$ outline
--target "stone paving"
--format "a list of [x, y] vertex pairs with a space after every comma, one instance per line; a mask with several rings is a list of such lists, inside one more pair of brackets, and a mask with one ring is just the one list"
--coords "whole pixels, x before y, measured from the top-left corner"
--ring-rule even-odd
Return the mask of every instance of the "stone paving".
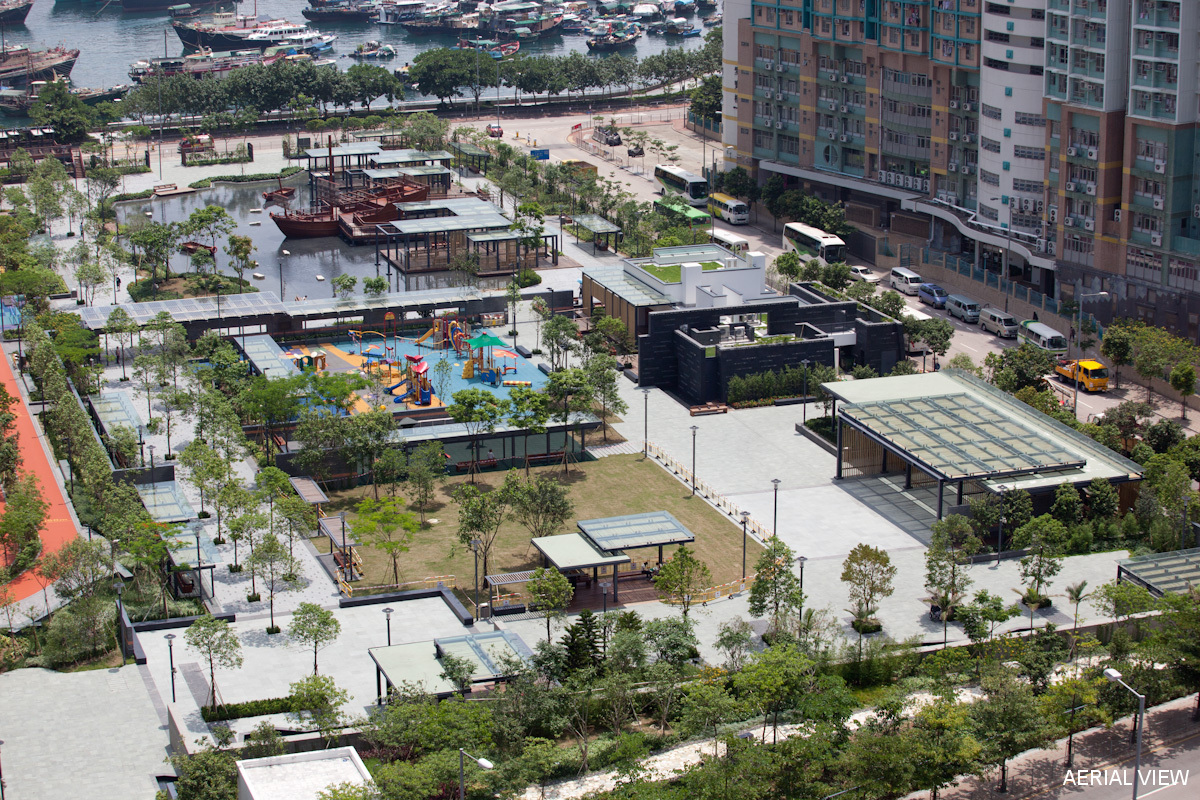
[[41, 669], [26, 669], [0, 674], [0, 729], [7, 800], [60, 800], [67, 797], [118, 798], [125, 800], [152, 800], [157, 789], [155, 776], [174, 774], [171, 766], [163, 761], [167, 756], [168, 737], [164, 723], [154, 707], [138, 666], [63, 674]]

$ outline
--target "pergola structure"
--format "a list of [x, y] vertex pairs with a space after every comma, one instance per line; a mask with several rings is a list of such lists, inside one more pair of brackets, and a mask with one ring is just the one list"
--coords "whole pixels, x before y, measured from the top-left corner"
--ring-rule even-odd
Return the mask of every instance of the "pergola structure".
[[[593, 254], [597, 252], [596, 241], [603, 235], [606, 249], [620, 240], [622, 230], [619, 226], [596, 214], [580, 214], [572, 217], [573, 224], [583, 228], [592, 234]], [[578, 245], [579, 239], [578, 232], [576, 232]]]
[[478, 173], [485, 173], [492, 156], [489, 152], [472, 143], [463, 141], [449, 142], [449, 150], [455, 155], [455, 165], [464, 166]]
[[444, 699], [459, 690], [445, 678], [441, 661], [447, 654], [466, 660], [473, 665], [472, 684], [500, 683], [508, 677], [501, 668], [506, 656], [514, 656], [524, 662], [532, 658], [532, 652], [520, 637], [509, 631], [492, 631], [420, 642], [369, 648], [367, 652], [376, 666], [377, 702], [381, 704], [385, 695], [384, 686], [389, 692], [395, 686], [405, 683], [421, 683], [430, 694]]
[[1168, 593], [1184, 593], [1193, 587], [1200, 587], [1200, 547], [1171, 552], [1150, 554], [1124, 559], [1118, 562], [1118, 581], [1128, 581], [1142, 586], [1155, 596], [1160, 597]]

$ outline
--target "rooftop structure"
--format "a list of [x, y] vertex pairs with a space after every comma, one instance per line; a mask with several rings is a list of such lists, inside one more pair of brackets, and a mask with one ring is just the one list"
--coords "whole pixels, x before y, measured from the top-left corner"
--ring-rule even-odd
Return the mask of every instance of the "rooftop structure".
[[358, 785], [371, 784], [370, 773], [352, 746], [327, 750], [321, 750], [237, 761], [238, 800], [316, 800], [318, 794], [333, 785], [347, 783]]
[[577, 527], [599, 550], [610, 551], [690, 543], [695, 541], [695, 535], [685, 527], [671, 514], [665, 510], [623, 516], [577, 521]]
[[943, 491], [947, 484], [957, 488], [959, 505], [965, 494], [1022, 489], [1034, 494], [1051, 493], [1064, 482], [1083, 486], [1097, 477], [1118, 484], [1141, 480], [1141, 467], [969, 374], [948, 368], [939, 372], [823, 384], [822, 388], [841, 403], [837, 408], [838, 478], [904, 472], [906, 489], [912, 486], [914, 468], [937, 486], [937, 518], [943, 517]]
[[1129, 581], [1141, 585], [1154, 595], [1160, 597], [1167, 593], [1183, 593], [1194, 587], [1200, 587], [1200, 547], [1172, 552], [1142, 555], [1118, 561], [1118, 580]]
[[499, 630], [428, 641], [372, 648], [367, 651], [376, 666], [377, 680], [377, 691], [380, 701], [385, 697], [384, 688], [390, 689], [405, 683], [422, 685], [425, 691], [435, 696], [446, 697], [458, 690], [451, 682], [442, 676], [443, 670], [441, 660], [447, 653], [466, 660], [473, 665], [472, 683], [493, 683], [506, 679], [502, 665], [507, 656], [525, 660], [532, 657], [532, 652], [519, 636], [508, 631]]

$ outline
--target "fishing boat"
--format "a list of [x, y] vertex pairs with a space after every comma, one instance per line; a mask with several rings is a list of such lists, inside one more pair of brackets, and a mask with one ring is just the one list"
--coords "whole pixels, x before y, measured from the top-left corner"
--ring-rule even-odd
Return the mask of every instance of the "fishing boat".
[[367, 22], [377, 19], [378, 12], [373, 5], [358, 3], [336, 3], [306, 8], [301, 11], [302, 15], [310, 21], [336, 22]]
[[[23, 89], [0, 89], [0, 113], [12, 116], [26, 116], [49, 81], [35, 81]], [[88, 105], [93, 106], [103, 102], [116, 100], [124, 96], [132, 87], [127, 84], [106, 89], [81, 88], [70, 89], [70, 94], [78, 98]]]
[[378, 4], [378, 23], [382, 25], [400, 24], [401, 22], [418, 19], [426, 12], [425, 0], [391, 0]]
[[681, 36], [698, 35], [699, 31], [695, 28], [691, 22], [681, 17], [676, 17], [667, 21], [663, 32], [668, 35]]
[[456, 48], [452, 49], [483, 51], [487, 53], [493, 58], [497, 60], [514, 55], [520, 50], [521, 45], [519, 41], [502, 42], [495, 40], [476, 39], [478, 40], [460, 39]]
[[707, 27], [715, 27], [723, 24], [723, 15], [719, 13], [703, 19], [703, 25]]
[[396, 57], [396, 51], [391, 45], [383, 44], [374, 40], [372, 40], [359, 44], [355, 51], [346, 55], [351, 58], [363, 60], [384, 60]]
[[587, 29], [587, 24], [583, 18], [574, 14], [565, 14], [560, 30], [565, 34], [583, 33]]
[[34, 0], [6, 0], [0, 3], [0, 25], [22, 25], [28, 15]]
[[0, 86], [19, 87], [36, 80], [48, 80], [69, 75], [81, 52], [77, 49], [68, 50], [59, 46], [43, 51], [33, 51], [23, 46], [18, 45], [3, 48], [0, 52]]
[[621, 23], [613, 26], [605, 35], [592, 37], [587, 40], [587, 45], [590, 50], [598, 52], [609, 52], [627, 46], [633, 46], [642, 35], [641, 27], [635, 23], [627, 24]]
[[291, 200], [295, 195], [297, 191], [296, 187], [283, 187], [281, 178], [277, 178], [278, 184], [278, 188], [274, 190], [270, 190], [262, 194], [265, 204], [274, 203], [279, 203], [283, 204]]
[[479, 13], [465, 13], [461, 11], [442, 8], [423, 15], [419, 18], [400, 22], [401, 27], [419, 34], [448, 34], [462, 36], [488, 33], [487, 26]]
[[298, 53], [319, 53], [331, 50], [334, 42], [338, 38], [336, 34], [324, 34], [314, 30], [307, 30], [303, 32], [287, 37], [280, 46], [292, 48]]
[[674, 5], [674, 13], [677, 15], [688, 14], [692, 14], [696, 12], [697, 8], [696, 0], [675, 0]]
[[491, 29], [495, 37], [503, 40], [520, 39], [532, 39], [546, 36], [559, 30], [565, 15], [561, 10], [545, 7], [537, 3], [517, 0], [511, 2], [500, 2], [491, 6]]
[[199, 52], [185, 56], [139, 60], [131, 65], [129, 77], [137, 83], [143, 83], [149, 76], [158, 75], [168, 77], [178, 74], [185, 74], [197, 78], [210, 77], [218, 79], [226, 77], [233, 70], [248, 66], [268, 65], [288, 55], [292, 49], [287, 47], [276, 47], [262, 51], [254, 49], [225, 52], [214, 52], [204, 49]]
[[661, 17], [661, 8], [653, 3], [640, 3], [635, 5], [632, 11], [633, 16], [641, 20], [653, 20]]
[[260, 20], [252, 16], [225, 14], [217, 14], [212, 23], [173, 20], [171, 24], [183, 44], [187, 47], [198, 50], [204, 48], [214, 51], [231, 51], [255, 47], [262, 49], [283, 44], [288, 37], [308, 32], [309, 28], [282, 19]]

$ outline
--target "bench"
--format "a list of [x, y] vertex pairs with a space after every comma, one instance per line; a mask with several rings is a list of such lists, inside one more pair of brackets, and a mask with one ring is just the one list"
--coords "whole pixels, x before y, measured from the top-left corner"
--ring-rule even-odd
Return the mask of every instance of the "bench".
[[553, 463], [560, 462], [564, 456], [562, 451], [531, 455], [527, 457], [530, 464], [533, 465]]
[[167, 184], [162, 184], [154, 186], [154, 193], [159, 193], [173, 191], [177, 190], [177, 184], [173, 183]]
[[[497, 466], [498, 460], [494, 458], [490, 459], [483, 459], [475, 463], [477, 469], [483, 469], [494, 468]], [[455, 463], [455, 472], [469, 471], [473, 462], [469, 461]]]
[[690, 415], [694, 417], [699, 416], [728, 413], [729, 409], [727, 405], [720, 403], [707, 403], [703, 405], [695, 406], [690, 407]]
[[287, 441], [281, 434], [272, 434], [272, 439], [279, 451], [283, 452], [287, 452]]

